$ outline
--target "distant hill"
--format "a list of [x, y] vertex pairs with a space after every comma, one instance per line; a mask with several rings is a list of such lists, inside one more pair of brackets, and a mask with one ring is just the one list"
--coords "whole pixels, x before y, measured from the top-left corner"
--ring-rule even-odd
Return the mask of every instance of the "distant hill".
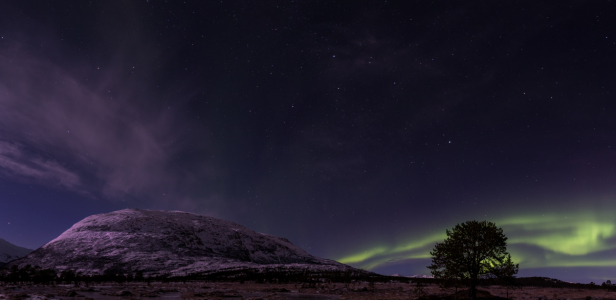
[[33, 250], [17, 246], [10, 243], [5, 240], [0, 238], [0, 267], [6, 263], [16, 259], [21, 258], [32, 252]]
[[190, 213], [133, 209], [126, 209], [109, 213], [90, 216], [77, 223], [55, 239], [21, 259], [9, 263], [6, 267], [17, 265], [21, 268], [28, 264], [46, 269], [71, 270], [89, 275], [95, 275], [143, 272], [150, 276], [165, 274], [172, 276], [183, 276], [191, 274], [209, 274], [221, 271], [279, 269], [322, 271], [356, 271], [368, 273], [334, 261], [313, 256], [293, 244], [287, 239], [256, 232], [235, 223], [210, 217]]

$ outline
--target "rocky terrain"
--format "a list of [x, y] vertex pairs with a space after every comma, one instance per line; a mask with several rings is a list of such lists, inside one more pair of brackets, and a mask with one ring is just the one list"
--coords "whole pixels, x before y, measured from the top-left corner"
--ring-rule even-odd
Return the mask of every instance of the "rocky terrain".
[[22, 268], [27, 265], [38, 266], [44, 269], [71, 270], [87, 275], [94, 275], [143, 272], [147, 277], [165, 273], [171, 276], [182, 276], [190, 274], [204, 274], [226, 270], [285, 268], [297, 270], [332, 271], [346, 271], [355, 269], [334, 261], [313, 256], [296, 246], [286, 239], [256, 232], [235, 223], [210, 217], [183, 212], [175, 212], [132, 209], [127, 209], [109, 213], [90, 216], [77, 223], [55, 239], [21, 259], [11, 262], [6, 267], [16, 265]]

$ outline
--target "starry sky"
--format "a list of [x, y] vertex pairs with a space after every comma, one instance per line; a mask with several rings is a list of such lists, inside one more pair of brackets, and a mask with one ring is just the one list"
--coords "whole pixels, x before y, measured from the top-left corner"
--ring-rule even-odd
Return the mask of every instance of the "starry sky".
[[380, 1], [175, 1], [165, 0], [15, 1], [0, 2], [0, 238], [22, 247], [38, 248], [86, 216], [127, 208], [182, 210], [234, 221], [256, 231], [284, 237], [310, 253], [382, 274], [429, 275], [429, 250], [445, 237], [445, 230], [468, 220], [488, 220], [503, 228], [514, 260], [520, 264], [520, 276], [544, 276], [577, 282], [616, 280], [616, 70], [615, 4], [611, 1]]

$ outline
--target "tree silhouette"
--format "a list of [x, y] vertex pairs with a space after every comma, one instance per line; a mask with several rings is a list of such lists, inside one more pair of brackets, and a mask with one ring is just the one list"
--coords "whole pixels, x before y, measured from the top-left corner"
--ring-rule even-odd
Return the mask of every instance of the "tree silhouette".
[[451, 230], [446, 230], [447, 237], [444, 242], [436, 244], [434, 248], [430, 253], [432, 257], [432, 264], [428, 267], [435, 278], [449, 280], [461, 280], [467, 282], [470, 287], [469, 292], [469, 298], [476, 300], [476, 287], [480, 278], [491, 277], [498, 277], [506, 280], [511, 278], [517, 273], [519, 266], [514, 264], [506, 250], [507, 238], [503, 233], [502, 229], [497, 227], [494, 223], [485, 221], [470, 221], [457, 225]]
[[506, 288], [506, 297], [509, 298], [509, 289], [514, 289], [520, 286], [515, 280], [515, 274], [517, 274], [519, 268], [519, 264], [514, 264], [511, 258], [511, 254], [507, 254], [506, 258], [500, 266], [496, 267], [493, 271], [493, 275], [503, 281]]

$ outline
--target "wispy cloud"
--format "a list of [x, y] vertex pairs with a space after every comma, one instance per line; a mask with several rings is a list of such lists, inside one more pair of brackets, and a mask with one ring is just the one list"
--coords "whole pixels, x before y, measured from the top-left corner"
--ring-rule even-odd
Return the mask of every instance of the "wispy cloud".
[[50, 185], [54, 185], [73, 190], [79, 190], [83, 189], [79, 175], [58, 163], [50, 158], [46, 158], [27, 154], [23, 147], [16, 144], [4, 141], [0, 141], [0, 174], [5, 177], [11, 177], [23, 181], [33, 181], [37, 183], [41, 183]]
[[161, 105], [163, 95], [145, 91], [145, 81], [136, 79], [124, 83], [123, 65], [107, 66], [107, 72], [85, 64], [66, 68], [40, 56], [20, 53], [14, 49], [0, 49], [0, 142], [0, 177], [63, 188], [71, 191], [113, 198], [133, 197], [164, 201], [182, 199], [183, 206], [190, 207], [194, 206], [192, 193], [201, 180], [212, 174], [212, 166], [203, 161], [192, 162], [192, 168], [184, 168], [178, 162], [180, 155], [188, 146], [186, 136], [190, 122], [175, 110], [178, 105]]

